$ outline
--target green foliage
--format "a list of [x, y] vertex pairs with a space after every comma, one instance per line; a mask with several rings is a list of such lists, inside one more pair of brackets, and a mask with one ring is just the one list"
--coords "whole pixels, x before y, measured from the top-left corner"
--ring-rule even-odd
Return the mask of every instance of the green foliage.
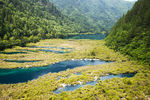
[[81, 32], [89, 32], [87, 31], [98, 33], [104, 31], [109, 30], [112, 26], [123, 14], [124, 12], [125, 14], [127, 10], [131, 8], [134, 2], [130, 2], [122, 0], [49, 0], [58, 6], [63, 12], [75, 19], [75, 21], [76, 21], [81, 24], [83, 28], [82, 28]]
[[[10, 49], [6, 49], [5, 52], [10, 52], [21, 51], [25, 52], [24, 50], [31, 50], [27, 52], [29, 54], [17, 54], [13, 55], [9, 54], [0, 54], [1, 63], [0, 64], [0, 68], [27, 68], [26, 65], [29, 65], [29, 67], [45, 66], [45, 64], [52, 64], [63, 60], [76, 59], [95, 58], [103, 60], [112, 61], [116, 61], [114, 62], [101, 65], [90, 65], [82, 67], [78, 67], [57, 73], [49, 73], [38, 78], [27, 82], [15, 84], [0, 84], [0, 99], [21, 100], [27, 100], [25, 99], [34, 100], [85, 100], [83, 99], [90, 100], [129, 100], [148, 100], [150, 97], [150, 66], [143, 65], [139, 65], [136, 61], [132, 61], [118, 52], [114, 52], [114, 50], [110, 49], [104, 45], [106, 41], [100, 40], [78, 40], [54, 39], [49, 39], [45, 40], [41, 40], [40, 42], [27, 44], [30, 46], [46, 46], [61, 47], [72, 48], [75, 50], [71, 53], [65, 54], [61, 54], [41, 52], [29, 52], [32, 51], [37, 50], [37, 48], [21, 47], [18, 46], [14, 48]], [[96, 75], [98, 78], [98, 83], [93, 86], [88, 85], [77, 89], [73, 91], [68, 91], [57, 94], [53, 93], [53, 91], [63, 86], [61, 84], [72, 85], [79, 84], [79, 81], [85, 83], [90, 81], [94, 81]], [[101, 76], [110, 75], [115, 75], [121, 73], [136, 73], [135, 77], [129, 78], [114, 78], [102, 81], [100, 79]], [[12, 59], [41, 60], [40, 62], [32, 63], [26, 63], [22, 64], [18, 63], [12, 63], [3, 61], [3, 59]], [[81, 73], [81, 75], [74, 75], [77, 73]], [[94, 55], [91, 54], [94, 53]]]
[[[62, 35], [66, 35], [64, 33], [68, 34], [71, 33], [78, 32], [78, 30], [81, 30], [81, 26], [73, 21], [72, 19], [68, 17], [63, 15], [52, 3], [47, 0], [2, 0], [4, 1], [0, 1], [0, 39], [1, 37], [0, 43], [2, 44], [0, 50], [17, 45], [24, 46], [26, 43], [31, 42], [36, 42], [40, 40], [40, 39], [53, 38], [58, 37], [62, 37]], [[19, 40], [22, 43], [18, 43]], [[58, 33], [62, 33], [63, 34], [58, 34]]]
[[125, 54], [129, 55], [134, 59], [141, 61], [143, 63], [145, 63], [150, 64], [150, 20], [150, 1], [148, 0], [139, 0], [129, 12], [125, 15], [115, 24], [111, 30], [111, 31], [110, 35], [106, 38], [106, 45], [107, 45], [112, 48]]

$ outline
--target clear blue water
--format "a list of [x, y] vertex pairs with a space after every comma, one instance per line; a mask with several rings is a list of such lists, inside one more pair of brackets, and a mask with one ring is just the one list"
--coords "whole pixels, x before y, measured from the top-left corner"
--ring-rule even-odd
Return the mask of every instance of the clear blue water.
[[0, 52], [0, 54], [27, 54], [27, 52]]
[[[58, 94], [64, 91], [73, 91], [79, 88], [84, 86], [83, 84], [76, 84], [78, 85], [71, 86], [67, 86], [60, 88], [57, 89], [53, 92], [57, 94]], [[115, 78], [116, 77], [121, 78], [128, 77], [129, 78], [134, 76], [136, 74], [130, 73], [126, 73], [128, 74], [123, 74], [113, 75], [109, 75], [100, 77], [100, 80], [103, 81], [107, 79]], [[92, 85], [93, 86], [97, 84], [99, 82], [96, 80], [94, 81], [86, 82], [86, 84], [85, 85]]]
[[68, 61], [63, 61], [53, 64], [48, 65], [43, 67], [38, 67], [24, 68], [8, 69], [0, 69], [0, 83], [3, 84], [18, 83], [22, 82], [26, 82], [30, 80], [36, 79], [40, 76], [44, 75], [51, 72], [52, 73], [56, 73], [62, 71], [64, 71], [68, 69], [72, 69], [76, 67], [84, 66], [89, 65], [95, 65], [109, 63], [111, 62], [107, 62], [99, 60], [66, 60]]
[[14, 62], [19, 63], [32, 62], [39, 62], [41, 60], [29, 60], [31, 61], [27, 60], [3, 60], [6, 62]]
[[64, 39], [86, 39], [97, 40], [101, 40], [105, 38], [107, 36], [104, 34], [96, 33], [98, 34], [81, 34], [70, 36]]

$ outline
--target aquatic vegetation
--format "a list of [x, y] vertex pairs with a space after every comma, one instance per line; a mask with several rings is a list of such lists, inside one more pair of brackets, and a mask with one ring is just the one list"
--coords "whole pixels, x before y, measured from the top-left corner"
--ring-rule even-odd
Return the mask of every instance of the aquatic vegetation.
[[16, 50], [29, 52], [40, 52], [38, 50], [34, 50], [26, 49], [16, 49]]
[[[50, 40], [41, 40], [41, 41], [34, 44], [32, 43], [31, 43], [26, 46], [33, 46], [31, 45], [40, 46], [47, 46], [58, 47], [73, 48], [74, 51], [69, 53], [65, 53], [61, 54], [57, 53], [45, 52], [39, 51], [39, 48], [20, 47], [16, 47], [11, 49], [6, 49], [5, 52], [9, 52], [18, 50], [18, 49], [22, 51], [24, 50], [28, 50], [37, 51], [39, 52], [33, 52], [27, 51], [27, 54], [22, 54], [10, 55], [0, 54], [0, 58], [2, 63], [0, 63], [0, 68], [13, 68], [24, 67], [22, 68], [30, 67], [43, 66], [58, 62], [60, 61], [74, 59], [82, 59], [84, 58], [95, 59], [95, 58], [108, 61], [121, 61], [121, 60], [125, 61], [129, 58], [123, 56], [119, 53], [115, 53], [114, 51], [109, 49], [104, 45], [104, 41], [98, 40], [79, 40], [73, 41], [57, 39], [54, 39]], [[21, 60], [19, 59], [26, 60], [43, 60], [40, 62], [26, 64], [12, 63], [7, 63], [2, 60], [4, 59], [12, 59]], [[91, 55], [91, 52], [95, 52], [96, 56]], [[68, 50], [65, 51], [72, 51], [72, 49]], [[84, 45], [85, 43], [85, 42], [89, 45]], [[59, 49], [53, 49], [57, 51]]]
[[44, 46], [31, 46], [28, 48], [49, 48], [53, 49], [51, 48], [62, 49], [73, 49], [71, 48], [60, 47], [56, 47]]
[[[73, 91], [84, 86], [87, 85], [92, 85], [93, 86], [97, 84], [98, 83], [98, 79], [96, 76], [94, 81], [92, 81], [86, 82], [85, 85], [83, 85], [81, 81], [77, 81], [80, 83], [76, 85], [69, 85], [63, 84], [63, 87], [59, 88], [54, 91], [54, 93], [58, 94], [64, 91]], [[136, 74], [127, 73], [125, 74], [121, 74], [113, 75], [109, 75], [100, 77], [100, 80], [103, 81], [107, 79], [109, 79], [117, 77], [121, 78], [128, 77], [129, 78], [134, 76]]]
[[39, 62], [41, 60], [13, 60], [7, 59], [3, 61], [8, 62], [13, 62], [20, 63], [33, 62]]
[[40, 49], [40, 51], [51, 52], [62, 54], [65, 53], [70, 53], [70, 51], [60, 51], [52, 50], [44, 49]]
[[27, 54], [27, 52], [0, 52], [0, 54]]
[[[59, 62], [59, 61], [81, 59], [99, 59], [107, 61], [113, 61], [115, 62], [98, 65], [89, 65], [85, 67], [77, 67], [73, 69], [68, 69], [64, 71], [61, 71], [57, 73], [49, 73], [40, 77], [39, 76], [36, 80], [32, 80], [27, 82], [15, 84], [0, 84], [0, 98], [11, 99], [29, 99], [36, 100], [40, 99], [45, 100], [53, 100], [67, 99], [71, 100], [90, 99], [94, 99], [96, 98], [102, 100], [106, 99], [109, 100], [124, 99], [131, 100], [135, 99], [148, 100], [150, 97], [150, 81], [149, 83], [150, 77], [150, 66], [139, 65], [137, 61], [132, 61], [128, 56], [124, 56], [119, 53], [112, 50], [108, 48], [104, 45], [106, 43], [102, 40], [73, 40], [75, 41], [56, 39], [50, 40], [43, 40], [33, 45], [40, 46], [47, 46], [60, 47], [73, 48], [75, 52], [60, 54], [53, 53], [38, 51], [40, 52], [29, 52], [26, 54], [20, 54], [12, 55], [0, 54], [0, 68], [15, 68], [19, 67], [23, 68], [30, 67], [34, 67], [38, 66], [40, 67]], [[63, 91], [62, 93], [58, 94], [53, 93], [53, 91], [63, 86], [61, 84], [75, 85], [79, 84], [81, 83], [85, 86], [77, 89], [73, 91], [66, 91], [68, 92]], [[101, 76], [122, 74], [120, 73], [138, 73], [134, 77], [128, 78], [113, 78], [108, 80], [100, 81]], [[4, 62], [3, 59], [14, 59], [21, 60], [19, 59], [28, 60], [43, 60], [39, 62], [29, 63], [21, 63], [23, 64], [18, 63]], [[15, 47], [15, 48], [4, 50], [10, 52], [19, 49], [37, 50], [38, 48], [19, 47]], [[98, 79], [97, 84], [93, 86], [89, 85], [85, 85], [87, 81], [88, 82], [94, 81], [97, 76]], [[76, 73], [83, 73], [80, 75], [76, 75]], [[28, 46], [32, 45], [34, 44], [28, 44]], [[60, 77], [60, 79], [57, 78]]]
[[75, 75], [79, 75], [83, 74], [78, 72], [76, 73], [75, 74]]

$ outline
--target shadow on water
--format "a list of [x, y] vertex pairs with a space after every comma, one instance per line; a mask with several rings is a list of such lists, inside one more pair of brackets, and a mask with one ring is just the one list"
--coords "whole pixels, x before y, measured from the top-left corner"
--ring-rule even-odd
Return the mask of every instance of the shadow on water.
[[43, 67], [38, 67], [24, 68], [8, 69], [0, 69], [0, 82], [1, 84], [5, 83], [6, 84], [15, 83], [26, 82], [30, 80], [36, 79], [40, 76], [44, 75], [51, 72], [52, 73], [56, 73], [62, 71], [64, 71], [68, 69], [72, 69], [76, 67], [84, 66], [89, 65], [96, 65], [100, 64], [111, 63], [109, 62], [103, 61], [95, 59], [96, 60], [89, 60], [91, 59], [87, 60], [88, 59], [84, 60], [69, 60], [63, 61], [53, 64], [48, 65]]
[[83, 34], [73, 35], [66, 38], [64, 39], [86, 39], [97, 40], [101, 40], [105, 38], [107, 36], [104, 34], [96, 33], [98, 34]]
[[14, 62], [19, 63], [32, 62], [38, 62], [42, 60], [3, 60], [6, 62]]
[[[97, 78], [95, 81], [86, 82], [86, 84], [84, 85], [83, 84], [79, 84], [72, 86], [67, 86], [60, 88], [58, 88], [58, 89], [53, 92], [57, 94], [58, 94], [64, 91], [71, 91], [75, 90], [86, 85], [92, 85], [93, 86], [97, 84], [98, 82]], [[122, 78], [126, 77], [129, 78], [135, 76], [135, 73], [126, 73], [128, 74], [123, 74], [113, 75], [109, 75], [100, 77], [100, 80], [103, 81], [107, 79], [116, 78], [114, 77]]]

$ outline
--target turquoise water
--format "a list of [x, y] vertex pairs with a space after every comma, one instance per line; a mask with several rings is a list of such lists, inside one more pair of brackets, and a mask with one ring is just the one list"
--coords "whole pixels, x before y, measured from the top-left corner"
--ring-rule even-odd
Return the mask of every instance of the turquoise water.
[[86, 39], [97, 40], [101, 40], [105, 38], [107, 36], [104, 34], [96, 33], [98, 34], [83, 34], [73, 35], [66, 38], [64, 39]]
[[[84, 85], [83, 84], [79, 84], [72, 86], [67, 86], [60, 88], [58, 88], [58, 89], [53, 92], [57, 94], [58, 94], [64, 91], [74, 91], [75, 90], [86, 85], [92, 85], [93, 86], [97, 84], [98, 82], [97, 78], [95, 81], [86, 82], [86, 84]], [[133, 73], [126, 73], [128, 74], [123, 74], [113, 75], [109, 75], [100, 77], [100, 80], [103, 81], [107, 79], [115, 78], [116, 77], [121, 78], [128, 77], [129, 78], [135, 76], [135, 74]]]
[[32, 62], [39, 62], [41, 60], [3, 60], [6, 62], [14, 62], [19, 63]]
[[18, 83], [22, 82], [26, 82], [30, 80], [36, 79], [40, 76], [44, 75], [51, 72], [52, 73], [56, 73], [62, 71], [64, 71], [68, 69], [72, 69], [76, 67], [84, 66], [89, 65], [96, 65], [100, 64], [111, 63], [109, 62], [103, 61], [95, 59], [96, 60], [91, 60], [85, 59], [87, 60], [69, 60], [63, 61], [53, 64], [48, 65], [43, 67], [38, 67], [24, 68], [8, 69], [0, 69], [0, 83], [3, 84]]

